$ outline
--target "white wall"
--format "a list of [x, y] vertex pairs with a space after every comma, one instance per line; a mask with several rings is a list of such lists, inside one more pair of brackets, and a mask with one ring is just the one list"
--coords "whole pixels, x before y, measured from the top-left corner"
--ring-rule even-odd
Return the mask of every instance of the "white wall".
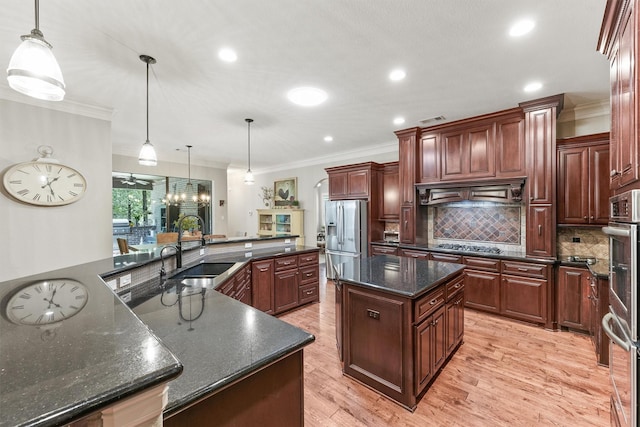
[[[227, 170], [220, 168], [203, 166], [194, 164], [194, 159], [192, 154], [191, 169], [191, 179], [211, 180], [213, 184], [212, 212], [213, 214], [213, 234], [228, 234], [227, 195]], [[186, 163], [187, 156], [185, 152], [185, 163], [175, 163], [163, 161], [159, 158], [157, 166], [153, 167], [143, 166], [139, 165], [137, 158], [114, 154], [112, 157], [113, 161], [113, 171], [146, 174], [162, 176], [181, 177], [187, 178], [188, 174], [188, 166]], [[224, 206], [220, 206], [220, 200], [224, 200]]]
[[373, 152], [369, 155], [364, 152], [355, 153], [351, 156], [345, 156], [338, 160], [334, 159], [319, 163], [266, 172], [254, 171], [255, 184], [250, 186], [243, 183], [246, 170], [229, 170], [227, 175], [229, 208], [230, 216], [228, 226], [230, 236], [242, 235], [246, 232], [248, 236], [256, 236], [258, 228], [256, 209], [263, 209], [260, 187], [265, 186], [273, 188], [274, 181], [293, 177], [297, 177], [297, 198], [300, 202], [300, 208], [304, 209], [304, 221], [305, 245], [310, 246], [315, 246], [316, 236], [316, 226], [318, 218], [315, 186], [321, 179], [328, 178], [324, 168], [329, 167], [370, 161], [382, 163], [398, 160], [398, 151], [397, 142], [386, 147], [385, 152]]
[[0, 99], [0, 171], [4, 171], [13, 164], [33, 160], [39, 156], [37, 150], [39, 145], [51, 145], [55, 151], [53, 157], [83, 173], [87, 181], [87, 191], [82, 199], [70, 205], [54, 207], [39, 207], [23, 204], [8, 196], [4, 189], [0, 190], [0, 220], [3, 242], [0, 246], [0, 282], [6, 280], [105, 258], [111, 257], [111, 156], [110, 121], [43, 108], [18, 102]]

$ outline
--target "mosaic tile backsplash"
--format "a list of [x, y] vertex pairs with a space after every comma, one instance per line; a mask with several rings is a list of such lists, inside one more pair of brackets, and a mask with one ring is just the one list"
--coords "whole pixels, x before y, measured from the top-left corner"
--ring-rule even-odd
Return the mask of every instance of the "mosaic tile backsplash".
[[518, 245], [521, 241], [521, 206], [486, 204], [488, 205], [457, 206], [450, 204], [443, 206], [435, 207], [433, 219], [433, 238], [438, 239], [454, 239], [468, 241], [487, 242]]

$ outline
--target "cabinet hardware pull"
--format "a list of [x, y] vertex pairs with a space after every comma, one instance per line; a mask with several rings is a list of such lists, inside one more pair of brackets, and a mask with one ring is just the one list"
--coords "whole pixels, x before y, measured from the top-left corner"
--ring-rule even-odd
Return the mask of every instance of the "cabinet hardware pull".
[[431, 305], [435, 305], [437, 303], [437, 299], [433, 299], [429, 304]]
[[260, 268], [258, 269], [262, 272], [268, 271], [268, 268]]
[[518, 267], [518, 271], [526, 272], [529, 270], [526, 268]]
[[380, 313], [377, 311], [371, 309], [367, 309], [367, 316], [373, 319], [379, 320], [380, 316]]
[[593, 215], [589, 218], [592, 220], [594, 220], [594, 216]]
[[456, 289], [461, 287], [461, 284], [459, 283], [455, 285], [454, 288], [456, 288]]
[[313, 274], [314, 273], [306, 273], [306, 277], [311, 277]]
[[615, 169], [613, 169], [612, 171], [611, 169], [610, 176], [612, 177], [616, 176], [618, 173], [619, 172]]
[[310, 290], [308, 291], [306, 291], [305, 294], [308, 295], [312, 295], [314, 292]]
[[407, 230], [408, 228], [408, 221], [405, 220], [404, 223], [404, 229]]
[[588, 220], [588, 216], [584, 216], [583, 218], [584, 220]]
[[530, 201], [533, 201], [534, 199], [534, 198], [532, 195], [530, 198]]
[[541, 236], [542, 232], [542, 225], [538, 225], [538, 235]]

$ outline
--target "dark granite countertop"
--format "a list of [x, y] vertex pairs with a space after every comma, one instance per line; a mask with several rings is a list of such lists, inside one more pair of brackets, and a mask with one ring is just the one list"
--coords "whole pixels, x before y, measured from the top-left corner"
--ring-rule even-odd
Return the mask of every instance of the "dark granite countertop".
[[[0, 283], [0, 304], [3, 313], [0, 317], [0, 409], [0, 426], [39, 426], [62, 425], [96, 411], [138, 392], [176, 377], [182, 372], [182, 365], [163, 343], [120, 300], [97, 275], [107, 267], [111, 268], [113, 260], [107, 259]], [[86, 285], [89, 299], [83, 309], [74, 316], [48, 326], [19, 325], [7, 320], [6, 310], [13, 310], [8, 305], [9, 299], [24, 287], [37, 281], [56, 278], [73, 279]]]
[[338, 266], [341, 280], [361, 286], [411, 298], [416, 298], [442, 283], [461, 273], [464, 269], [464, 265], [459, 264], [418, 259], [414, 258], [382, 255], [372, 257], [350, 260]]
[[[168, 289], [163, 296], [156, 288], [148, 288], [149, 295], [136, 299], [136, 306], [131, 311], [100, 278], [116, 271], [112, 258], [0, 283], [0, 298], [3, 314], [0, 318], [0, 408], [2, 412], [0, 427], [29, 425], [45, 426], [66, 424], [152, 386], [173, 379], [169, 384], [169, 400], [165, 413], [173, 412], [201, 396], [216, 390], [312, 342], [313, 335], [216, 292], [215, 287], [248, 261], [273, 256], [318, 251], [318, 247], [288, 247], [253, 250], [250, 258], [243, 251], [207, 256], [200, 262], [234, 262], [234, 268], [216, 278], [215, 286], [200, 290], [181, 289], [180, 302], [175, 288]], [[17, 325], [8, 321], [4, 314], [9, 299], [22, 287], [36, 281], [54, 278], [65, 278], [80, 281], [88, 288], [89, 298], [86, 306], [76, 315], [56, 324], [51, 328]], [[193, 263], [180, 270], [170, 272], [169, 277], [197, 264]]]

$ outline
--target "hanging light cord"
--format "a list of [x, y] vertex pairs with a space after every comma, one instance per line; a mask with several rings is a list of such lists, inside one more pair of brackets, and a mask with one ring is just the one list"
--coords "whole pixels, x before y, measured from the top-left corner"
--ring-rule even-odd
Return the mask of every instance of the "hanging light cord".
[[190, 151], [192, 147], [191, 145], [187, 145], [186, 147], [188, 148], [188, 183], [191, 183], [190, 178]]
[[146, 133], [147, 135], [146, 142], [149, 142], [149, 61], [146, 61], [147, 65], [146, 82]]
[[248, 171], [251, 171], [250, 162], [251, 153], [250, 144], [250, 130], [251, 122], [253, 122], [253, 119], [248, 118], [244, 120], [248, 123]]
[[39, 0], [35, 0], [35, 31], [36, 29], [39, 33]]

